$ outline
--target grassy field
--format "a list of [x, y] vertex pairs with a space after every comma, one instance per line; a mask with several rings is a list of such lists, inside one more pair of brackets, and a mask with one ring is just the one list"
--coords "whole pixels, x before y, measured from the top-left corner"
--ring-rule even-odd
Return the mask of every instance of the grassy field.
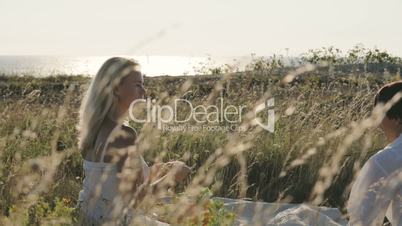
[[[148, 96], [167, 102], [173, 97], [182, 97], [194, 103], [215, 102], [220, 95], [229, 103], [235, 105], [247, 105], [250, 109], [262, 98], [275, 97], [275, 132], [271, 133], [252, 125], [244, 132], [205, 131], [189, 132], [170, 132], [158, 130], [152, 125], [146, 126], [130, 122], [142, 136], [138, 139], [145, 145], [144, 156], [149, 164], [159, 160], [182, 160], [196, 169], [187, 186], [209, 187], [216, 196], [257, 200], [315, 204], [336, 207], [343, 211], [353, 177], [367, 158], [385, 145], [385, 140], [379, 129], [368, 126], [362, 121], [370, 116], [375, 93], [382, 84], [400, 78], [396, 76], [356, 72], [333, 72], [323, 69], [304, 72], [283, 71], [279, 73], [246, 72], [223, 75], [210, 75], [191, 77], [152, 77], [144, 79]], [[83, 76], [59, 76], [42, 78], [1, 76], [0, 81], [0, 160], [0, 224], [18, 222], [22, 224], [71, 223], [78, 193], [81, 188], [83, 176], [82, 159], [77, 149], [75, 126], [77, 122], [79, 105], [90, 79]], [[293, 81], [282, 82], [289, 73], [298, 75]], [[178, 187], [177, 191], [183, 191], [185, 187]]]

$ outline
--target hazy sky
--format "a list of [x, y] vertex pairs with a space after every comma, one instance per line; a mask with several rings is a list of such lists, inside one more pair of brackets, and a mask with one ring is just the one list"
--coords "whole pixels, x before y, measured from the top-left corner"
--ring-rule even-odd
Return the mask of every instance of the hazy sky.
[[289, 48], [289, 55], [296, 55], [310, 48], [333, 45], [346, 50], [357, 43], [362, 43], [367, 47], [378, 46], [402, 57], [402, 0], [271, 0], [159, 0], [123, 0], [104, 1], [98, 0], [0, 0], [0, 54], [24, 55], [29, 54], [54, 55], [112, 55], [110, 54], [204, 56], [208, 54], [215, 56], [239, 56], [254, 53], [261, 55], [276, 53], [286, 54], [285, 48]]

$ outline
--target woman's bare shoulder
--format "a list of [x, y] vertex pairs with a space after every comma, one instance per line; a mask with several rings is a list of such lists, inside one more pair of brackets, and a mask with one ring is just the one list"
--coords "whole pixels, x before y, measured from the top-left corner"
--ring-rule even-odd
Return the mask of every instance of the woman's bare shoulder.
[[122, 129], [126, 134], [128, 139], [133, 140], [134, 140], [134, 142], [137, 137], [137, 133], [135, 129], [127, 125], [122, 125], [121, 129], [122, 127]]
[[122, 125], [121, 128], [120, 133], [118, 133], [118, 134], [112, 145], [112, 146], [117, 147], [122, 147], [129, 146], [134, 144], [137, 138], [137, 133], [135, 129], [127, 125]]

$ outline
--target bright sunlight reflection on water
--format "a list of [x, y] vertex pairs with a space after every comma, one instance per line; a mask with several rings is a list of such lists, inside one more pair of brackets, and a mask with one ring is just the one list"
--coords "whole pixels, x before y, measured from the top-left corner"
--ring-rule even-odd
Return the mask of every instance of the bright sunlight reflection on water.
[[[60, 75], [94, 75], [105, 60], [112, 56], [89, 56], [81, 57], [59, 56], [0, 56], [0, 74], [5, 74], [32, 75], [37, 76]], [[206, 64], [211, 63], [208, 57], [195, 57], [173, 56], [137, 56], [135, 57], [130, 57], [139, 61], [142, 66], [142, 72], [148, 76], [169, 75], [192, 75], [197, 74], [197, 69]], [[218, 65], [229, 63], [233, 58], [222, 58], [214, 62]], [[131, 56], [123, 56], [127, 58]]]

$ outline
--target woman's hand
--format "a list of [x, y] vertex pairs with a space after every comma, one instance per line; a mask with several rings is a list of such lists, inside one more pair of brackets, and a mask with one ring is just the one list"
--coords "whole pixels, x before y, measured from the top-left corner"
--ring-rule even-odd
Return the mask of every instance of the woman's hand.
[[151, 168], [151, 181], [154, 181], [159, 179], [162, 177], [167, 176], [171, 176], [175, 183], [178, 183], [183, 181], [191, 172], [191, 168], [187, 166], [184, 162], [178, 161], [170, 161], [172, 162], [154, 164]]
[[176, 183], [179, 183], [186, 179], [190, 174], [191, 172], [191, 168], [187, 166], [184, 162], [178, 161], [172, 161], [174, 162], [169, 162], [172, 166], [171, 171], [174, 175], [174, 179]]

